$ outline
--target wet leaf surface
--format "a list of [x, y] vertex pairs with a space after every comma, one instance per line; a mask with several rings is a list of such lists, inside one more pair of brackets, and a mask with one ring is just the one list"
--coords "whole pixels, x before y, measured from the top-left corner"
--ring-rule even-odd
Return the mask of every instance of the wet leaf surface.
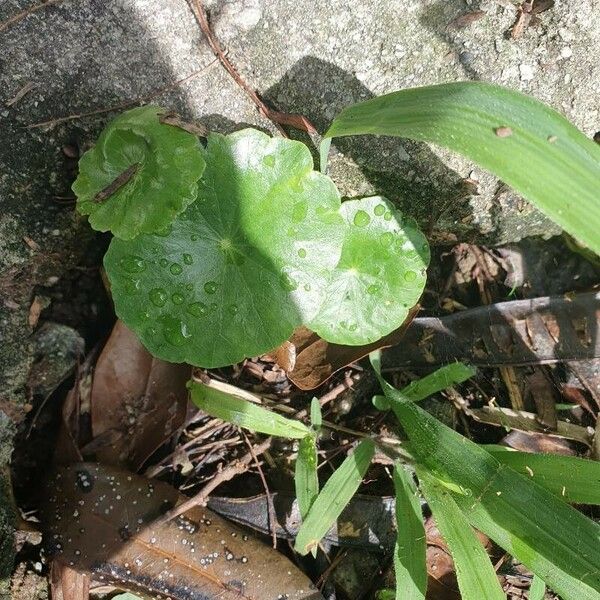
[[202, 149], [196, 136], [180, 129], [160, 122], [159, 118], [165, 111], [155, 106], [143, 106], [126, 112], [118, 116], [105, 128], [94, 147], [83, 155], [79, 163], [80, 173], [72, 187], [78, 198], [77, 208], [81, 214], [89, 215], [90, 226], [99, 231], [111, 231], [114, 235], [123, 239], [131, 239], [140, 234], [158, 231], [166, 226], [196, 198], [197, 183], [205, 168]]
[[283, 600], [318, 600], [322, 597], [307, 577], [282, 555], [204, 507], [197, 507], [163, 526], [155, 527], [151, 523], [166, 510], [184, 499], [175, 489], [162, 482], [149, 480], [121, 470], [92, 463], [79, 463], [59, 470], [52, 475], [42, 493], [44, 498], [40, 513], [48, 549], [57, 562], [92, 575], [94, 579], [126, 590], [166, 596], [178, 600]]
[[186, 412], [188, 392], [185, 385], [191, 374], [191, 369], [188, 365], [168, 363], [152, 357], [135, 336], [121, 321], [117, 321], [107, 342], [98, 359], [94, 373], [90, 400], [93, 438], [99, 441], [95, 449], [96, 459], [105, 464], [127, 467], [134, 471], [140, 468], [146, 459], [183, 424]]

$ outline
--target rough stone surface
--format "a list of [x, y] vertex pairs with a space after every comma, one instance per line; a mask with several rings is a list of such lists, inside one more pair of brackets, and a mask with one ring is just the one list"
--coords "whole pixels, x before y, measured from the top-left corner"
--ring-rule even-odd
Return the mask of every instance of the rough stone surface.
[[[0, 33], [0, 349], [0, 406], [17, 421], [21, 418], [18, 407], [25, 402], [27, 377], [34, 357], [27, 314], [35, 292], [51, 297], [50, 316], [56, 320], [55, 306], [77, 301], [78, 273], [96, 263], [107, 240], [93, 235], [65, 201], [75, 169], [72, 147], [85, 148], [109, 118], [107, 114], [71, 121], [51, 128], [25, 129], [29, 123], [101, 108], [144, 97], [211, 63], [212, 55], [185, 0], [66, 0], [27, 17]], [[590, 136], [600, 127], [600, 0], [582, 2], [557, 1], [552, 9], [540, 15], [541, 23], [514, 41], [506, 35], [517, 17], [513, 3], [507, 0], [366, 0], [349, 4], [346, 0], [213, 0], [207, 3], [216, 31], [242, 75], [278, 110], [304, 113], [322, 132], [338, 111], [350, 103], [404, 87], [468, 79], [497, 82], [527, 92], [560, 110]], [[491, 177], [459, 157], [410, 141], [363, 138], [337, 141], [330, 171], [344, 193], [350, 196], [381, 192], [416, 217], [436, 241], [474, 240], [496, 245], [528, 235], [551, 235], [557, 228]], [[225, 132], [248, 123], [268, 130], [272, 128], [222, 68], [215, 63], [204, 72], [153, 100]], [[32, 4], [34, 0], [4, 0], [0, 5], [0, 23]], [[447, 26], [456, 16], [479, 9], [486, 15], [461, 30]], [[479, 195], [472, 196], [461, 182], [467, 177], [479, 180]], [[33, 88], [15, 103], [10, 102], [29, 84]], [[96, 318], [92, 313], [82, 315], [93, 323]], [[33, 250], [23, 238], [36, 242]]]

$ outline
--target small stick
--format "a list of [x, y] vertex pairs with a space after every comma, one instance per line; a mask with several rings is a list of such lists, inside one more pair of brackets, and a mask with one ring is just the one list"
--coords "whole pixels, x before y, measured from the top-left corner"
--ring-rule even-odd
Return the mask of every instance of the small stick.
[[147, 95], [140, 98], [128, 101], [109, 107], [76, 114], [69, 115], [27, 125], [25, 128], [30, 129], [39, 128], [47, 126], [54, 126], [58, 124], [87, 117], [100, 115], [115, 111], [119, 111], [132, 106], [149, 102], [162, 94], [183, 84], [195, 77], [208, 71], [214, 65], [219, 61], [215, 59], [203, 67], [193, 72], [187, 76], [168, 85], [157, 88]]
[[102, 203], [109, 197], [130, 181], [137, 172], [141, 163], [134, 163], [118, 176], [107, 186], [96, 194], [93, 199], [93, 202], [98, 203]]
[[28, 16], [42, 9], [59, 3], [64, 0], [45, 0], [47, 1], [32, 6], [8, 19], [0, 24], [0, 33], [4, 31], [11, 26], [19, 22], [24, 19]]
[[191, 0], [191, 7], [197, 20], [201, 30], [206, 37], [209, 44], [215, 55], [236, 83], [240, 86], [250, 99], [257, 107], [261, 115], [270, 120], [283, 137], [289, 137], [281, 125], [287, 125], [306, 132], [310, 134], [317, 134], [316, 129], [308, 119], [301, 115], [282, 113], [274, 110], [267, 106], [263, 100], [259, 97], [255, 90], [251, 88], [228, 59], [211, 29], [203, 6], [201, 0]]
[[167, 512], [150, 524], [150, 527], [160, 527], [198, 505], [202, 505], [212, 491], [218, 487], [221, 483], [231, 480], [237, 475], [246, 471], [254, 458], [265, 452], [271, 445], [273, 438], [269, 437], [260, 444], [253, 448], [254, 456], [249, 452], [245, 454], [242, 458], [232, 463], [221, 471], [196, 494]]
[[264, 488], [267, 500], [269, 516], [269, 522], [272, 538], [273, 549], [275, 549], [277, 545], [277, 539], [276, 530], [277, 520], [271, 493], [270, 492], [265, 476], [251, 443], [246, 435], [242, 430], [242, 435], [252, 457], [255, 465], [256, 466]]

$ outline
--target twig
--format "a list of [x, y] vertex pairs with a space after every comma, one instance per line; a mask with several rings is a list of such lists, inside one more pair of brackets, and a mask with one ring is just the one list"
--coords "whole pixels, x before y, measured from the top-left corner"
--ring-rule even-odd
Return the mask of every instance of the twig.
[[214, 35], [211, 29], [203, 6], [201, 0], [190, 0], [190, 5], [200, 27], [215, 55], [236, 83], [240, 86], [250, 99], [257, 107], [261, 115], [270, 120], [283, 137], [289, 137], [285, 131], [281, 126], [283, 124], [305, 131], [310, 134], [317, 134], [316, 129], [308, 119], [301, 115], [283, 113], [271, 109], [248, 84], [241, 76], [227, 57], [220, 44]]
[[151, 523], [149, 527], [159, 527], [181, 515], [196, 506], [203, 504], [212, 491], [218, 487], [221, 483], [231, 480], [237, 475], [246, 471], [248, 467], [255, 457], [263, 453], [271, 446], [272, 438], [270, 437], [254, 448], [253, 447], [254, 455], [250, 452], [246, 453], [242, 458], [232, 463], [221, 471], [196, 494], [167, 512], [163, 515]]
[[8, 19], [0, 24], [0, 33], [1, 33], [11, 26], [14, 25], [24, 19], [28, 16], [42, 9], [59, 3], [64, 0], [45, 0], [47, 1], [32, 6], [13, 16]]
[[275, 549], [277, 545], [277, 528], [276, 515], [272, 498], [265, 476], [251, 443], [246, 435], [242, 430], [242, 435], [252, 457], [255, 465], [256, 466], [265, 491], [267, 501], [269, 516], [269, 524], [271, 532], [273, 548]]
[[208, 64], [185, 77], [170, 84], [157, 88], [145, 96], [106, 108], [98, 109], [81, 113], [69, 115], [27, 125], [25, 129], [31, 129], [49, 126], [54, 126], [58, 124], [87, 117], [100, 115], [115, 111], [119, 111], [132, 106], [146, 103], [156, 98], [164, 93], [181, 85], [187, 82], [193, 78], [206, 72], [219, 61], [215, 59]]

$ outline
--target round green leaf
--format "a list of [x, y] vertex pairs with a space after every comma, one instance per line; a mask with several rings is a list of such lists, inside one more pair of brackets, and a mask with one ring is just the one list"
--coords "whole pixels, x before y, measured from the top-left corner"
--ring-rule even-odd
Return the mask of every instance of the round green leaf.
[[209, 134], [206, 152], [206, 169], [198, 187], [197, 200], [162, 234], [141, 235], [130, 242], [114, 238], [103, 262], [110, 280], [117, 315], [138, 334], [145, 346], [156, 356], [174, 362], [186, 362], [205, 367], [223, 366], [269, 351], [289, 337], [295, 327], [312, 319], [318, 310], [331, 273], [339, 261], [345, 228], [340, 209], [339, 193], [329, 178], [313, 170], [312, 156], [304, 144], [295, 141], [270, 137], [258, 131], [249, 129], [226, 136]]
[[341, 213], [347, 224], [340, 261], [333, 273], [322, 304], [316, 317], [306, 325], [329, 342], [347, 345], [362, 345], [375, 342], [400, 326], [407, 316], [410, 308], [416, 304], [424, 288], [429, 257], [429, 249], [426, 239], [413, 220], [402, 216], [387, 199], [378, 196], [357, 200], [342, 203]]
[[123, 239], [131, 239], [142, 233], [153, 233], [163, 228], [196, 199], [197, 183], [205, 168], [202, 148], [195, 136], [177, 127], [161, 123], [160, 118], [165, 111], [155, 106], [144, 106], [125, 112], [112, 121], [103, 131], [94, 147], [83, 155], [79, 163], [79, 175], [72, 187], [77, 197], [77, 207], [80, 213], [88, 215], [91, 226], [98, 231], [111, 231], [114, 235]]

